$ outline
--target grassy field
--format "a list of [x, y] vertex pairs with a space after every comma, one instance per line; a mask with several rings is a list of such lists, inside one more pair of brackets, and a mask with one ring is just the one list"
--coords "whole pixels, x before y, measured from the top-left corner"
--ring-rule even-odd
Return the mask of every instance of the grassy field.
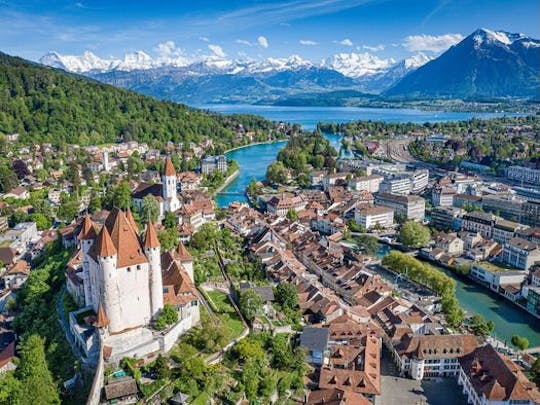
[[234, 308], [230, 302], [227, 295], [219, 291], [206, 291], [207, 296], [211, 299], [214, 305], [217, 309], [217, 312], [221, 315], [228, 315], [225, 320], [226, 323], [231, 333], [231, 337], [234, 338], [240, 335], [244, 329], [244, 326], [242, 322]]

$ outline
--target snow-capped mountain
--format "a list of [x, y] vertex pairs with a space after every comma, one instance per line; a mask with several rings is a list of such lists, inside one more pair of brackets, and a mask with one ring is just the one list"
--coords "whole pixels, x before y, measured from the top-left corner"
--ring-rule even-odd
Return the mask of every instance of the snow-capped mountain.
[[62, 55], [54, 51], [48, 53], [38, 60], [41, 64], [76, 73], [85, 73], [91, 71], [107, 71], [112, 69], [116, 65], [118, 61], [113, 59], [103, 59], [97, 56], [93, 53], [89, 51], [84, 52], [82, 55]]
[[395, 63], [395, 60], [391, 59], [382, 59], [374, 55], [367, 53], [340, 53], [326, 59], [321, 62], [321, 67], [325, 67], [339, 72], [348, 77], [355, 78], [383, 73]]
[[538, 97], [540, 86], [540, 41], [521, 34], [485, 29], [478, 29], [435, 59], [427, 63], [404, 77], [384, 93], [386, 96], [412, 98], [468, 98], [485, 99], [505, 97]]

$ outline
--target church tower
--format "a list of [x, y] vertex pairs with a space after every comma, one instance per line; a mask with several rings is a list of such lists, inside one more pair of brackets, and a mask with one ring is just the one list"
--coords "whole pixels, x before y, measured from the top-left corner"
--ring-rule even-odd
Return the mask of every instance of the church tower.
[[177, 211], [180, 207], [180, 202], [177, 195], [177, 181], [176, 172], [172, 163], [170, 156], [168, 156], [166, 161], [164, 173], [162, 176], [163, 198], [165, 203], [165, 212], [173, 212]]
[[163, 286], [161, 268], [161, 263], [160, 244], [155, 227], [150, 221], [146, 227], [143, 245], [144, 251], [149, 263], [149, 274], [151, 312], [152, 318], [156, 317], [164, 306], [163, 298]]

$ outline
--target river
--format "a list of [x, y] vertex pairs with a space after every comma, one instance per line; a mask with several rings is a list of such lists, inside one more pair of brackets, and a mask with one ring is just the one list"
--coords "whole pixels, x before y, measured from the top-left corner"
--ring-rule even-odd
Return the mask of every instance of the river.
[[[460, 120], [475, 117], [491, 118], [502, 114], [488, 114], [441, 112], [432, 112], [403, 109], [334, 108], [312, 107], [277, 107], [230, 105], [213, 105], [202, 107], [214, 111], [226, 113], [244, 113], [257, 114], [272, 120], [298, 123], [307, 129], [313, 129], [318, 121], [341, 122], [362, 119], [380, 120], [390, 122], [416, 122]], [[456, 295], [463, 308], [470, 313], [479, 313], [487, 320], [492, 320], [495, 324], [494, 335], [501, 340], [509, 341], [512, 335], [517, 334], [528, 338], [531, 346], [540, 346], [540, 321], [514, 306], [502, 298], [471, 282], [456, 277], [448, 270], [438, 268], [456, 280]], [[231, 201], [246, 201], [245, 190], [252, 178], [263, 181], [267, 167], [276, 157], [280, 149], [286, 144], [281, 142], [253, 145], [228, 152], [226, 157], [238, 161], [240, 175], [215, 198], [219, 207], [226, 207]], [[341, 136], [336, 134], [326, 134], [334, 148], [339, 149]]]

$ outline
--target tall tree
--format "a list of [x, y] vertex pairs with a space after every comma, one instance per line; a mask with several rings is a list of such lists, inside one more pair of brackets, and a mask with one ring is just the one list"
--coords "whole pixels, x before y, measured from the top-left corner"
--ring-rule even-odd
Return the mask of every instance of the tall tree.
[[15, 375], [25, 389], [20, 394], [21, 397], [14, 403], [29, 404], [60, 404], [60, 400], [56, 384], [50, 371], [48, 368], [45, 353], [44, 341], [39, 335], [30, 335], [23, 340], [20, 348], [21, 360], [16, 370]]
[[157, 222], [159, 215], [159, 204], [156, 198], [153, 195], [149, 194], [143, 198], [141, 210], [141, 220], [144, 222]]

